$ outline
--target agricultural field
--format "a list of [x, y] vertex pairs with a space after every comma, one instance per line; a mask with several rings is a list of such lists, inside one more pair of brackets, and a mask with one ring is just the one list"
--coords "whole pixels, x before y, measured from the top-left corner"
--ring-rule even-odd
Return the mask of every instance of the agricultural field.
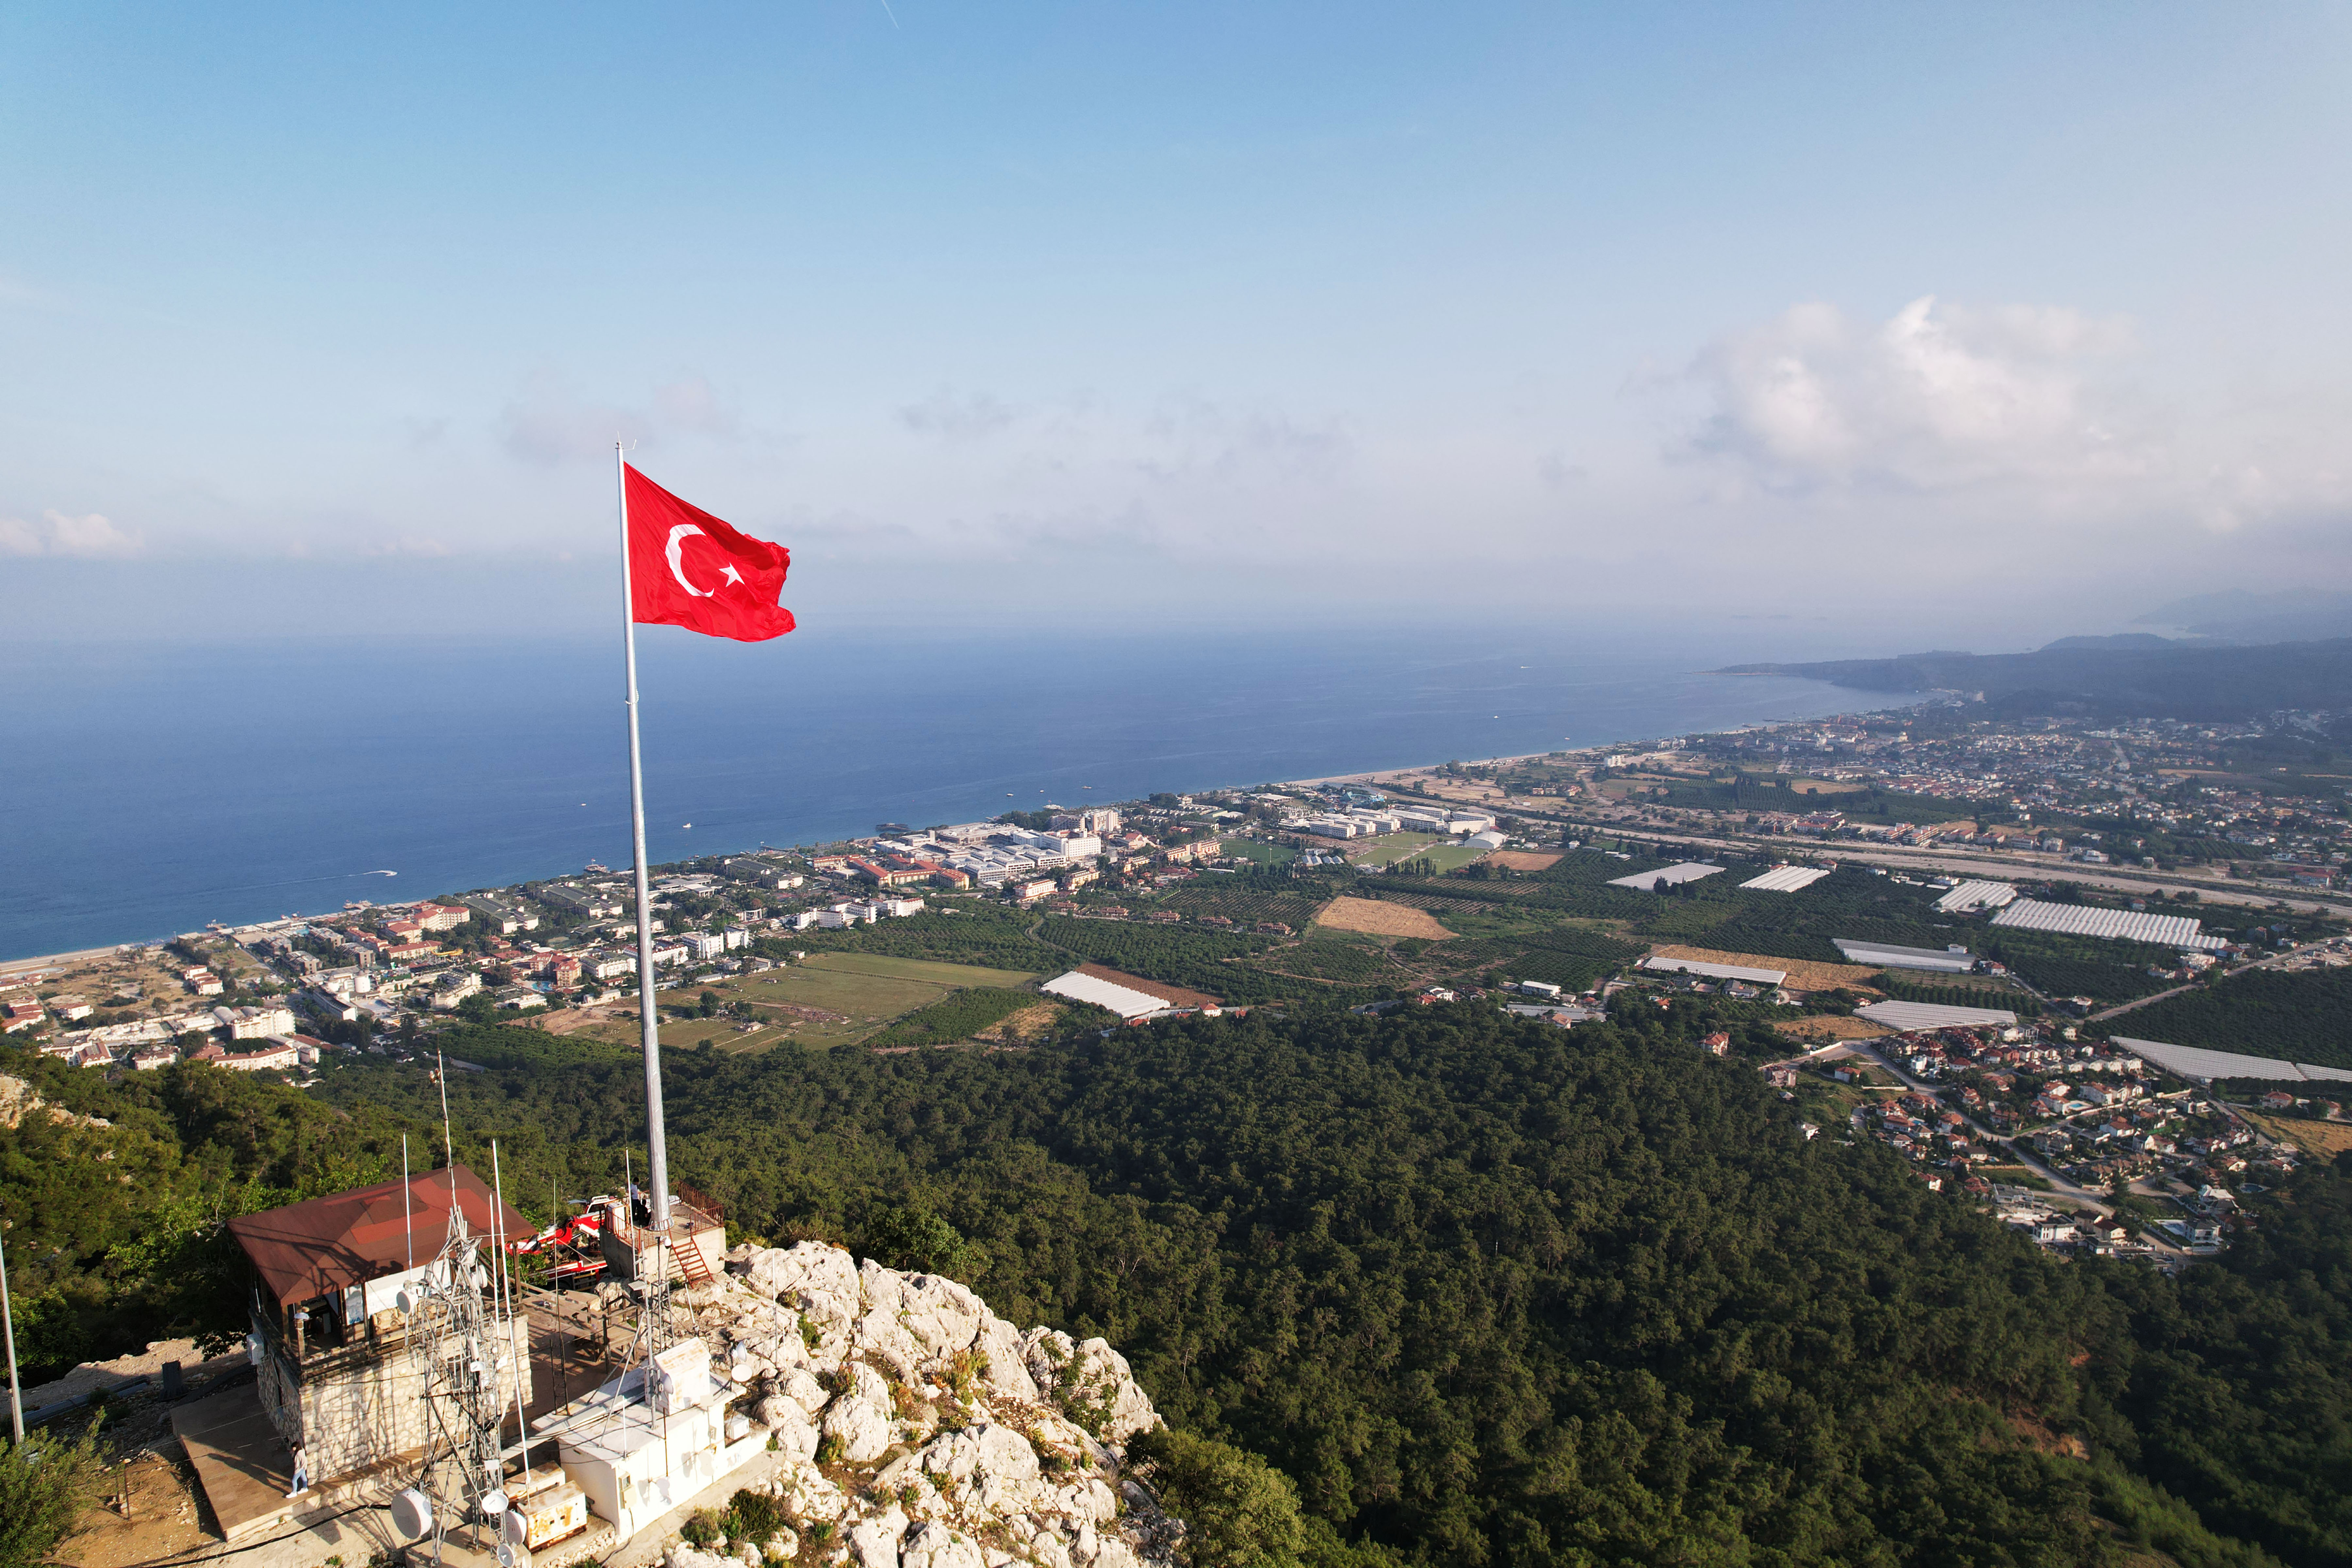
[[1534, 852], [1512, 850], [1496, 850], [1486, 857], [1486, 863], [1499, 868], [1520, 871], [1538, 871], [1549, 869], [1564, 858], [1563, 854], [1555, 852]]
[[[1285, 924], [1296, 931], [1304, 930], [1323, 900], [1316, 892], [1274, 891], [1244, 879], [1218, 877], [1181, 884], [1150, 900], [1155, 907], [1174, 910], [1193, 920], [1215, 914], [1233, 921], [1245, 931], [1262, 921]], [[1135, 906], [1144, 900], [1121, 895], [1117, 900]], [[1318, 886], [1311, 881], [1305, 885], [1315, 889]]]
[[1468, 936], [1429, 949], [1421, 961], [1444, 973], [1464, 975], [1494, 973], [1509, 979], [1543, 981], [1578, 991], [1585, 990], [1642, 953], [1641, 946], [1588, 928], [1562, 925], [1533, 927], [1522, 924], [1516, 928]]
[[1034, 916], [976, 900], [959, 900], [916, 915], [840, 931], [812, 930], [767, 939], [761, 949], [776, 956], [792, 950], [881, 954], [1035, 973], [1055, 967], [1059, 956], [1029, 936]]
[[2178, 962], [2176, 950], [2139, 943], [2057, 933], [1987, 928], [1973, 950], [2003, 962], [2021, 981], [2047, 995], [2063, 997], [2084, 994], [2108, 1005], [2154, 994], [2181, 984], [2147, 973], [2148, 964], [2168, 967]]
[[1277, 867], [1286, 865], [1297, 858], [1297, 851], [1289, 845], [1246, 837], [1227, 837], [1221, 840], [1221, 847], [1225, 856], [1245, 858], [1264, 867]]
[[[1435, 873], [1441, 875], [1475, 863], [1488, 853], [1477, 847], [1446, 841], [1432, 841], [1426, 847], [1404, 852], [1395, 858], [1391, 864], [1426, 864]], [[1402, 837], [1410, 836], [1397, 835], [1386, 837]], [[1367, 842], [1379, 843], [1379, 838]]]
[[1874, 978], [1873, 987], [1893, 1000], [1946, 1005], [2004, 1008], [2016, 1012], [2021, 1017], [2039, 1016], [2043, 1005], [2039, 998], [2000, 976], [1943, 975], [1892, 970]]
[[2288, 1142], [2314, 1156], [2329, 1159], [2352, 1149], [2352, 1123], [2293, 1117], [2268, 1116], [2242, 1110], [2246, 1119], [2273, 1138]]
[[[815, 954], [797, 968], [865, 974], [945, 986], [985, 986], [1015, 987], [1040, 977], [1042, 971], [1005, 969], [869, 953], [845, 953], [838, 954]], [[751, 979], [769, 979], [775, 972]]]
[[1748, 952], [1664, 943], [1651, 949], [1654, 956], [1727, 965], [1778, 969], [1786, 973], [1792, 989], [1806, 991], [1825, 991], [1842, 988], [1870, 989], [1878, 972], [1867, 966], [1802, 960]]
[[1339, 850], [1348, 859], [1360, 865], [1382, 867], [1415, 858], [1433, 846], [1444, 848], [1451, 846], [1452, 840], [1429, 834], [1415, 832], [1398, 832], [1353, 840], [1334, 840], [1332, 847]]
[[1314, 919], [1316, 924], [1335, 930], [1384, 936], [1421, 938], [1434, 941], [1446, 941], [1455, 934], [1423, 910], [1403, 903], [1342, 896], [1332, 900]]
[[1360, 984], [1401, 984], [1411, 978], [1382, 947], [1372, 943], [1320, 936], [1278, 948], [1255, 961], [1265, 971], [1315, 980]]
[[1133, 922], [1087, 921], [1057, 916], [1044, 921], [1039, 936], [1069, 954], [1167, 984], [1198, 990], [1240, 1005], [1270, 1000], [1291, 990], [1234, 962], [1267, 951], [1276, 940], [1214, 932], [1190, 925], [1169, 927]]
[[[660, 993], [664, 1009], [694, 1007], [704, 992], [713, 993], [725, 1012], [715, 1017], [666, 1018], [661, 1028], [665, 1047], [689, 1048], [706, 1043], [732, 1053], [763, 1050], [789, 1042], [817, 1050], [864, 1041], [900, 1019], [975, 988], [1016, 993], [1032, 1004], [1037, 999], [1024, 988], [1034, 973], [858, 952], [818, 952], [803, 963], [756, 974], [715, 978]], [[578, 1025], [579, 1014], [548, 1021], [567, 1026], [560, 1031], [626, 1046], [637, 1040], [636, 1019], [613, 1008], [607, 1016]], [[1014, 1010], [1007, 1006], [972, 1026], [982, 1028]]]
[[1772, 1026], [1801, 1045], [1880, 1037], [1886, 1033], [1885, 1026], [1859, 1017], [1839, 1015], [1816, 1015], [1778, 1021]]
[[957, 992], [908, 1014], [864, 1042], [870, 1049], [898, 1047], [933, 1047], [955, 1044], [974, 1037], [1018, 1013], [1039, 1005], [1039, 997], [1033, 992], [982, 985]]
[[2321, 1066], [2352, 1068], [2352, 1037], [2347, 1037], [2347, 1018], [2352, 1016], [2352, 970], [2327, 969], [2288, 973], [2260, 970], [2215, 982], [2122, 1016], [2104, 1026], [2114, 1033], [2169, 1043], [2283, 1058]]

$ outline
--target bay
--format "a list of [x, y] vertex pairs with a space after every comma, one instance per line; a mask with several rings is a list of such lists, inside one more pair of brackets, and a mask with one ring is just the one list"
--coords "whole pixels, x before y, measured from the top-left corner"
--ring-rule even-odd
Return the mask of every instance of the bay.
[[[1370, 629], [1129, 636], [897, 632], [864, 626], [746, 647], [648, 627], [640, 641], [649, 843], [655, 860], [864, 834], [886, 820], [924, 826], [1041, 806], [1635, 740], [1852, 710], [1866, 700], [1812, 681], [1700, 673], [1753, 650], [1543, 628], [1402, 633]], [[627, 786], [618, 638], [593, 643], [434, 638], [200, 646], [15, 646], [1, 700], [0, 960], [160, 938], [205, 925], [337, 910], [348, 900], [411, 899], [628, 862]]]

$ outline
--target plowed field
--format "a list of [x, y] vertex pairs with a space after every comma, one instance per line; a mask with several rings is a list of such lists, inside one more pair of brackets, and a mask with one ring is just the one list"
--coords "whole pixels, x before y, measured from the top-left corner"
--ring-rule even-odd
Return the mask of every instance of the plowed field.
[[1507, 868], [1528, 871], [1538, 871], [1549, 868], [1562, 858], [1561, 854], [1506, 850], [1496, 850], [1486, 858], [1486, 864]]
[[1403, 903], [1339, 896], [1315, 914], [1315, 923], [1332, 929], [1379, 935], [1444, 940], [1454, 934], [1424, 910]]

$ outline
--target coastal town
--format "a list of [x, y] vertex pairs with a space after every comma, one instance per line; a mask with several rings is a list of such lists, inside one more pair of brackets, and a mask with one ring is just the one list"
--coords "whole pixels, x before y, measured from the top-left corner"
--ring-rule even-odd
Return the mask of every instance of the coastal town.
[[[2046, 1247], [2136, 1253], [2168, 1267], [2223, 1247], [2244, 1216], [2233, 1194], [2352, 1140], [2340, 1108], [2352, 1061], [2249, 1028], [2242, 1040], [2141, 1038], [2133, 1014], [2186, 996], [2229, 995], [2234, 975], [2330, 978], [2352, 961], [2336, 891], [2352, 831], [2338, 783], [2273, 761], [2280, 739], [2317, 734], [2335, 715], [2282, 714], [2271, 727], [1963, 722], [1931, 702], [1898, 711], [1600, 749], [1023, 813], [657, 867], [646, 912], [669, 1038], [740, 1051], [790, 1042], [907, 1049], [893, 1007], [961, 994], [985, 967], [929, 976], [937, 991], [849, 1001], [802, 992], [861, 951], [939, 954], [1015, 941], [1067, 966], [1004, 968], [1001, 1016], [1039, 1027], [1095, 1016], [1110, 1026], [1257, 1007], [1489, 1005], [1564, 1027], [1632, 1010], [1705, 1007], [1750, 1024], [1742, 1047], [1718, 1029], [1705, 1047], [1755, 1061], [1811, 1136], [1891, 1149], [1931, 1187], [1978, 1202]], [[0, 1022], [17, 1048], [104, 1073], [151, 1072], [182, 1061], [312, 1082], [347, 1051], [426, 1061], [447, 1027], [508, 1021], [624, 1043], [636, 1016], [638, 913], [627, 875], [593, 864], [571, 876], [195, 932], [88, 955], [0, 967]], [[867, 931], [904, 921], [902, 943]]]

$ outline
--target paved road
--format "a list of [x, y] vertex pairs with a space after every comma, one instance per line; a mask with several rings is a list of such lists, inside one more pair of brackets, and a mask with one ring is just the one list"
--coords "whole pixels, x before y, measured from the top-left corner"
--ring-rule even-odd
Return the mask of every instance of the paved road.
[[2352, 916], [2352, 897], [2317, 896], [2275, 889], [2250, 889], [2242, 883], [2176, 873], [2147, 872], [2112, 866], [2092, 867], [2040, 853], [1996, 855], [1969, 851], [1941, 851], [1839, 840], [1793, 840], [1779, 836], [1765, 837], [1641, 826], [1569, 814], [1559, 806], [1439, 790], [1434, 795], [1494, 812], [1498, 811], [1651, 841], [1664, 840], [1717, 848], [1817, 854], [1824, 858], [2000, 880], [2063, 879], [2119, 891], [2162, 894], [2173, 890], [2197, 891], [2201, 902], [2260, 908], [2280, 903], [2301, 912]]

